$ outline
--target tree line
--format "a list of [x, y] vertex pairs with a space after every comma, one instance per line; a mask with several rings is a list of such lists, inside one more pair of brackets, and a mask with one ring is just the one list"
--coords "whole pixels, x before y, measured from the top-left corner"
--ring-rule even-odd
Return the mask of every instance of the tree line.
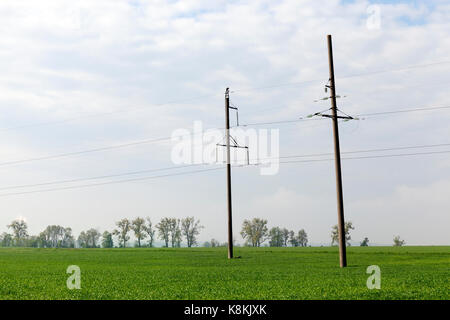
[[0, 246], [5, 247], [10, 247], [14, 246], [21, 247], [52, 248], [73, 248], [77, 247], [86, 248], [111, 248], [115, 246], [113, 236], [117, 239], [117, 247], [127, 247], [127, 244], [130, 239], [130, 234], [133, 234], [136, 240], [135, 247], [153, 247], [157, 236], [163, 242], [165, 247], [181, 247], [182, 242], [185, 241], [187, 246], [190, 247], [197, 245], [197, 238], [203, 226], [200, 225], [200, 221], [192, 217], [188, 217], [181, 219], [165, 217], [160, 220], [155, 226], [149, 217], [146, 218], [138, 217], [132, 220], [125, 218], [120, 220], [115, 223], [116, 227], [114, 230], [101, 233], [96, 229], [92, 228], [81, 232], [77, 239], [73, 234], [71, 228], [57, 225], [50, 225], [37, 235], [28, 235], [28, 224], [22, 219], [18, 219], [11, 222], [7, 227], [12, 233], [3, 232], [0, 236]]
[[285, 247], [289, 246], [296, 247], [300, 246], [302, 247], [306, 247], [308, 243], [308, 236], [304, 229], [297, 232], [283, 228], [277, 227], [273, 227], [269, 230], [267, 226], [268, 222], [267, 219], [255, 218], [251, 220], [244, 220], [240, 234], [245, 241], [247, 246], [259, 247], [266, 241], [268, 241], [268, 245], [272, 247]]
[[[70, 227], [65, 227], [57, 225], [50, 225], [37, 235], [28, 235], [28, 224], [22, 219], [14, 220], [7, 226], [11, 233], [3, 232], [0, 236], [0, 247], [10, 247], [14, 246], [23, 247], [50, 248], [73, 248], [77, 247], [86, 248], [111, 248], [115, 247], [114, 237], [118, 247], [126, 247], [132, 233], [135, 238], [135, 247], [154, 247], [156, 238], [162, 241], [164, 247], [180, 247], [184, 241], [187, 247], [198, 246], [198, 236], [204, 227], [193, 217], [188, 217], [181, 219], [164, 217], [155, 226], [149, 217], [145, 218], [138, 217], [131, 220], [125, 218], [115, 222], [116, 228], [111, 231], [100, 232], [94, 228], [83, 231], [75, 238]], [[269, 229], [267, 219], [254, 218], [250, 220], [244, 220], [240, 234], [245, 241], [245, 246], [259, 247], [263, 245], [273, 247], [306, 247], [308, 243], [308, 236], [304, 228], [297, 232], [276, 226]], [[351, 221], [346, 221], [345, 226], [345, 241], [348, 247], [351, 239], [350, 231], [355, 229]], [[331, 245], [338, 245], [338, 226], [334, 225], [331, 232]], [[214, 239], [203, 244], [204, 247], [217, 247], [226, 246], [228, 243], [221, 243]], [[396, 235], [393, 240], [395, 246], [403, 246], [406, 242]], [[369, 240], [366, 236], [359, 246], [369, 246]]]

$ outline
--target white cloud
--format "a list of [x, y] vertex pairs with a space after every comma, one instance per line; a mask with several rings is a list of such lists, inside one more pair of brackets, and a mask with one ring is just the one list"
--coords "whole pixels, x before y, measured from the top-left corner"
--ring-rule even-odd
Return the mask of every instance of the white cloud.
[[[367, 30], [366, 25], [368, 1], [263, 1], [134, 1], [2, 0], [0, 4], [0, 69], [0, 129], [77, 118], [73, 121], [13, 130], [2, 130], [2, 158], [9, 159], [49, 154], [158, 137], [170, 136], [173, 130], [191, 126], [194, 120], [203, 120], [206, 127], [223, 127], [223, 93], [226, 86], [236, 91], [230, 97], [239, 107], [242, 122], [291, 120], [329, 107], [328, 101], [317, 103], [312, 102], [324, 96], [323, 87], [328, 78], [326, 34], [332, 32], [338, 91], [349, 96], [339, 101], [339, 107], [352, 114], [449, 104], [446, 89], [450, 63], [349, 79], [342, 76], [419, 64], [449, 60], [450, 6], [446, 1], [433, 1], [433, 5], [400, 3], [381, 4], [381, 30]], [[299, 165], [270, 183], [276, 184], [268, 192], [250, 178], [246, 193], [253, 202], [246, 207], [245, 216], [263, 214], [276, 224], [297, 227], [306, 225], [314, 242], [328, 242], [330, 225], [335, 222], [335, 204], [322, 199], [334, 199], [333, 191], [305, 191], [312, 183], [325, 185], [335, 178], [316, 169], [305, 170]], [[418, 215], [404, 223], [411, 215], [403, 210], [407, 205], [399, 202], [414, 190], [403, 191], [400, 186], [428, 187], [437, 181], [450, 178], [447, 161], [442, 156], [405, 161], [363, 161], [345, 165], [346, 195], [353, 206], [356, 195], [365, 198], [370, 191], [376, 199], [402, 212], [389, 231], [400, 230], [409, 243], [427, 242], [423, 237], [412, 232], [421, 224]], [[170, 151], [166, 145], [156, 148], [148, 146], [57, 161], [35, 163], [4, 170], [4, 182], [36, 182], [64, 177], [76, 177], [170, 165]], [[62, 207], [64, 212], [59, 221], [90, 227], [89, 221], [80, 222], [78, 212], [88, 221], [90, 204], [96, 203], [100, 216], [113, 209], [112, 221], [124, 215], [145, 215], [150, 205], [160, 214], [185, 214], [157, 199], [149, 205], [145, 196], [133, 198], [133, 213], [126, 212], [126, 197], [121, 212], [110, 198], [120, 199], [120, 190], [136, 190], [124, 184], [123, 188], [96, 189], [95, 194], [104, 201], [100, 205], [89, 192], [64, 193], [60, 196], [33, 197], [33, 206], [26, 205], [18, 198], [2, 208], [10, 214], [0, 217], [0, 227], [17, 215], [33, 209], [33, 223], [43, 229]], [[449, 113], [442, 111], [371, 119], [341, 126], [342, 146], [345, 150], [447, 142]], [[332, 152], [330, 124], [311, 123], [280, 127], [281, 153], [288, 154]], [[207, 237], [223, 233], [222, 228], [209, 213], [217, 208], [225, 209], [222, 194], [224, 180], [208, 180], [210, 197], [196, 198], [195, 190], [186, 190], [186, 204], [194, 215], [207, 222]], [[383, 225], [372, 228], [355, 216], [355, 223], [362, 236], [366, 227], [381, 241], [390, 241]], [[427, 233], [434, 243], [449, 243], [448, 235], [430, 222]], [[253, 88], [308, 80], [320, 80], [295, 86], [286, 86], [249, 90]], [[365, 212], [378, 205], [360, 200], [354, 207]], [[211, 94], [208, 98], [179, 102], [163, 106], [157, 104]], [[191, 176], [170, 180], [177, 186], [191, 183]], [[425, 169], [412, 179], [411, 174], [418, 165]], [[423, 197], [421, 209], [434, 206]], [[435, 213], [447, 204], [440, 197]], [[170, 199], [169, 189], [160, 198]], [[86, 115], [112, 113], [95, 118]], [[65, 206], [75, 201], [78, 208]]]

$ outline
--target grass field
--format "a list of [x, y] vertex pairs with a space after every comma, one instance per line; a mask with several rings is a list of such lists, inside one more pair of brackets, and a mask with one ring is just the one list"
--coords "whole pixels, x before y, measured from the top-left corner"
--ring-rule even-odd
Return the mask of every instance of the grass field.
[[[349, 268], [342, 269], [338, 267], [338, 248], [313, 248], [235, 248], [235, 255], [242, 257], [231, 261], [226, 259], [226, 248], [134, 249], [45, 249], [0, 248], [0, 299], [297, 299], [449, 299], [450, 247], [352, 247], [348, 249]], [[366, 269], [369, 265], [378, 265], [381, 269], [381, 290], [369, 290], [366, 285], [367, 278]], [[68, 265], [78, 265], [81, 269], [81, 290], [68, 290], [66, 286]]]

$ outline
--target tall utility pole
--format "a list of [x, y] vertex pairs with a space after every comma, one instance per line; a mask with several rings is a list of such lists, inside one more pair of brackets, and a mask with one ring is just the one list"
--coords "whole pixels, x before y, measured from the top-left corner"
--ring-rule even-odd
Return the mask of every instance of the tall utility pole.
[[334, 73], [334, 69], [332, 45], [332, 39], [331, 35], [327, 35], [328, 45], [329, 71], [330, 79], [331, 103], [331, 109], [332, 115], [334, 143], [335, 159], [336, 180], [337, 198], [338, 220], [339, 245], [340, 261], [340, 267], [347, 267], [346, 254], [345, 228], [343, 198], [342, 177], [341, 169], [340, 148], [339, 138], [338, 121], [336, 98], [336, 91]]
[[226, 142], [227, 162], [226, 160], [227, 170], [227, 195], [228, 217], [228, 259], [233, 259], [233, 243], [232, 220], [232, 209], [231, 186], [231, 172], [230, 149], [230, 132], [229, 111], [230, 107], [229, 98], [229, 88], [226, 88], [225, 95], [225, 124], [226, 132], [225, 134]]

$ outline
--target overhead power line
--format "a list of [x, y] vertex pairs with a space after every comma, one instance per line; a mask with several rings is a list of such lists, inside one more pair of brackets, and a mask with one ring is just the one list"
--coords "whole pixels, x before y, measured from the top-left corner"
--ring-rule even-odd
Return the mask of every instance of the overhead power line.
[[[61, 124], [83, 119], [94, 118], [108, 116], [142, 110], [149, 109], [151, 107], [146, 106], [144, 107], [133, 107], [122, 110], [89, 114], [77, 116], [60, 120], [51, 121], [36, 123], [0, 128], [0, 131], [12, 130], [36, 127]], [[352, 78], [384, 73], [431, 67], [437, 65], [450, 64], [450, 61], [440, 61], [435, 63], [421, 64], [401, 67], [381, 70], [371, 71], [363, 73], [346, 75], [336, 78], [339, 79]], [[290, 86], [296, 86], [323, 81], [323, 77], [319, 79], [314, 79], [295, 82], [286, 82], [249, 88], [237, 89], [230, 92], [239, 92], [259, 90], [276, 88]], [[218, 92], [213, 94], [201, 95], [196, 97], [175, 99], [170, 101], [154, 104], [153, 107], [158, 107], [172, 104], [181, 103], [189, 101], [193, 101], [205, 98], [219, 96]]]
[[[0, 194], [0, 197], [4, 197], [16, 195], [21, 195], [65, 190], [86, 188], [91, 187], [130, 182], [156, 179], [175, 176], [194, 174], [225, 169], [224, 167], [217, 167], [215, 168], [205, 169], [178, 173], [155, 176], [126, 179], [121, 180], [90, 184], [54, 188], [48, 189], [28, 191], [7, 193]], [[450, 149], [445, 151], [413, 153], [394, 154], [352, 157], [346, 157], [340, 159], [344, 160], [373, 159], [379, 158], [402, 157], [443, 154], [450, 153]], [[333, 157], [328, 159], [315, 159], [299, 160], [281, 161], [278, 163], [283, 164], [308, 163], [334, 161]], [[251, 164], [256, 166], [265, 165], [268, 163], [259, 163], [255, 164]], [[239, 167], [244, 167], [248, 165], [243, 165]]]
[[[10, 161], [0, 162], [0, 167], [38, 161], [62, 158], [86, 154], [111, 150], [147, 144], [157, 143], [159, 142], [172, 140], [172, 136], [163, 137], [148, 139], [127, 143], [107, 146], [72, 152], [62, 153], [51, 155]], [[450, 106], [438, 106], [434, 107], [428, 107], [396, 110], [373, 113], [359, 114], [357, 117], [385, 115], [399, 113], [426, 111], [445, 109], [450, 109]], [[300, 118], [300, 119], [263, 122], [259, 122], [240, 124], [239, 127], [244, 127], [268, 125], [279, 124], [290, 124], [308, 121], [316, 121], [323, 120], [323, 118]], [[176, 137], [185, 137], [199, 134], [197, 133], [192, 133], [178, 136]], [[205, 130], [223, 130], [226, 128], [210, 128]], [[232, 127], [230, 128], [236, 128], [236, 126]]]
[[140, 181], [156, 179], [168, 177], [184, 175], [200, 173], [220, 170], [224, 167], [215, 167], [217, 168], [212, 168], [199, 170], [182, 172], [178, 173], [168, 174], [156, 176], [143, 177], [126, 179], [120, 180], [81, 185], [54, 188], [38, 190], [8, 193], [0, 194], [0, 198], [1, 197], [16, 195], [27, 194], [47, 192], [74, 189], [78, 189], [99, 186], [122, 183]]
[[[379, 74], [393, 72], [405, 71], [408, 70], [424, 68], [440, 65], [446, 64], [450, 64], [449, 60], [441, 61], [432, 63], [422, 64], [413, 65], [395, 68], [386, 69], [370, 71], [361, 73], [344, 75], [342, 76], [336, 77], [336, 79], [341, 79], [361, 77]], [[242, 92], [260, 90], [291, 86], [298, 86], [323, 81], [323, 78], [319, 79], [315, 79], [302, 81], [292, 82], [287, 82], [269, 85], [240, 89], [233, 90], [232, 92]]]
[[[121, 173], [80, 178], [50, 181], [40, 183], [17, 185], [12, 186], [0, 187], [0, 190], [8, 190], [19, 189], [61, 184], [103, 179], [121, 177], [125, 176], [136, 175], [153, 172], [175, 170], [207, 165], [213, 165], [209, 163], [198, 163], [196, 164], [188, 164], [184, 165], [150, 169], [126, 172]], [[450, 146], [450, 143], [444, 143], [442, 144], [435, 144], [384, 148], [357, 150], [341, 152], [343, 154], [369, 153], [376, 152], [380, 152], [417, 149], [432, 148]], [[355, 159], [376, 158], [391, 157], [406, 156], [447, 153], [450, 151], [436, 151], [434, 152], [408, 153], [402, 154], [375, 155], [367, 156], [341, 158], [347, 160]], [[333, 153], [314, 153], [312, 154], [290, 155], [275, 157], [270, 157], [254, 159], [249, 159], [252, 161], [266, 160], [283, 159], [306, 158], [328, 156], [333, 155]], [[280, 163], [293, 163], [330, 161], [334, 159], [322, 159], [317, 159], [283, 161], [278, 162]], [[239, 166], [247, 166], [248, 161], [247, 161]], [[260, 165], [265, 163], [259, 163], [259, 162], [250, 165]]]

